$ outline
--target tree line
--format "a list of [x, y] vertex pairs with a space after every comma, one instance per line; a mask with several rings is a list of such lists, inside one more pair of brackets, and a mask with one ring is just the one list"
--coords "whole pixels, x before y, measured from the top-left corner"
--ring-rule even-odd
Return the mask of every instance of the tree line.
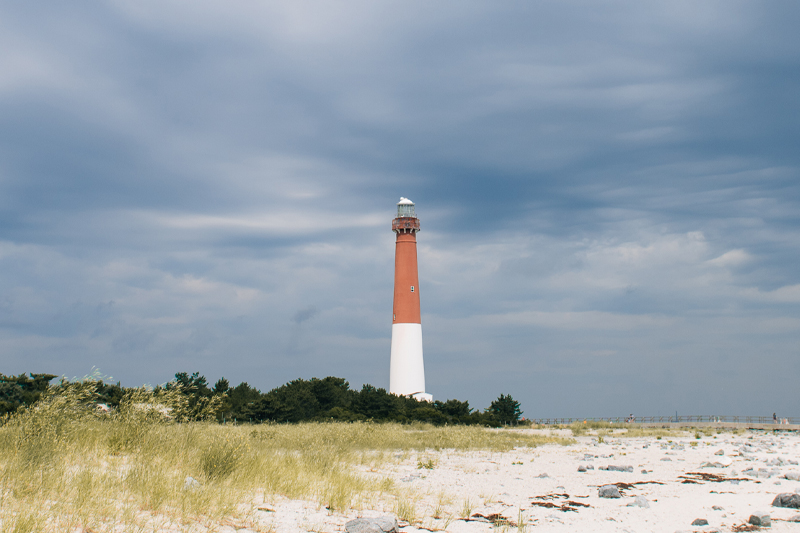
[[[308, 421], [361, 421], [422, 422], [438, 425], [452, 424], [496, 427], [518, 424], [521, 420], [520, 404], [509, 395], [502, 394], [483, 411], [471, 407], [467, 401], [450, 400], [429, 402], [388, 393], [385, 389], [366, 384], [359, 390], [353, 390], [345, 379], [336, 377], [297, 379], [266, 392], [261, 391], [245, 382], [232, 387], [226, 378], [220, 378], [212, 387], [200, 373], [175, 373], [175, 379], [161, 387], [168, 390], [175, 389], [185, 398], [190, 412], [196, 413], [196, 418], [205, 417], [210, 410], [220, 423], [261, 423], [265, 422], [292, 423]], [[68, 382], [64, 379], [56, 385], [49, 385], [57, 376], [50, 374], [21, 374], [17, 376], [0, 375], [0, 416], [34, 405], [49, 387], [65, 387]], [[120, 400], [132, 389], [98, 380], [95, 389], [95, 402], [113, 409], [119, 406]]]

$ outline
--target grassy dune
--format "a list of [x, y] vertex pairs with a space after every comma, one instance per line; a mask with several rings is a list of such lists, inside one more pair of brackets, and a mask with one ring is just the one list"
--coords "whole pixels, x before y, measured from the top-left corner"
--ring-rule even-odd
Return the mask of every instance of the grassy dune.
[[[383, 508], [402, 507], [409, 496], [380, 474], [380, 466], [414, 452], [445, 449], [506, 451], [518, 447], [532, 447], [564, 439], [484, 428], [360, 423], [313, 423], [294, 425], [221, 425], [211, 422], [175, 422], [185, 406], [176, 390], [157, 393], [142, 389], [127, 397], [118, 411], [106, 415], [89, 408], [92, 394], [91, 383], [83, 383], [47, 396], [34, 407], [4, 420], [0, 432], [0, 530], [12, 532], [55, 531], [103, 532], [108, 531], [213, 530], [223, 524], [268, 532], [254, 517], [260, 504], [273, 495], [312, 500], [334, 512], [376, 506]], [[356, 465], [365, 465], [376, 474], [369, 477], [359, 474]], [[198, 488], [183, 488], [188, 475], [198, 480]], [[165, 418], [161, 412], [168, 406], [172, 419]]]

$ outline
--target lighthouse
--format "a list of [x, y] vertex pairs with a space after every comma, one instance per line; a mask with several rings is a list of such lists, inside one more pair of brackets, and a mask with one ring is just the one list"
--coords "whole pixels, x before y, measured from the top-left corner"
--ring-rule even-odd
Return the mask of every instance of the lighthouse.
[[396, 236], [394, 292], [390, 367], [390, 392], [399, 395], [411, 396], [421, 400], [432, 401], [432, 395], [425, 393], [425, 385], [420, 308], [420, 298], [417, 261], [416, 233], [420, 230], [420, 224], [415, 212], [415, 204], [410, 200], [402, 197], [397, 205], [397, 215], [392, 224], [392, 229]]

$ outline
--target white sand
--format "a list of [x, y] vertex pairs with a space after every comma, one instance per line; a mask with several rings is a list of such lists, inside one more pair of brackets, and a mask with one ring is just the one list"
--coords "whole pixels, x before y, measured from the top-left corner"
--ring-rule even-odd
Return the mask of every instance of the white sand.
[[[734, 526], [746, 523], [750, 515], [758, 511], [769, 512], [773, 521], [771, 531], [800, 531], [800, 523], [784, 521], [798, 514], [800, 510], [771, 507], [774, 498], [778, 493], [800, 491], [800, 482], [781, 478], [788, 472], [800, 472], [800, 435], [789, 433], [746, 432], [739, 435], [726, 433], [697, 440], [689, 435], [685, 437], [605, 438], [605, 442], [598, 444], [595, 437], [578, 437], [577, 444], [568, 446], [550, 445], [533, 449], [520, 449], [504, 453], [447, 451], [410, 454], [397, 463], [384, 465], [379, 472], [370, 472], [364, 467], [363, 476], [389, 475], [416, 500], [417, 515], [421, 522], [415, 525], [401, 524], [401, 531], [440, 530], [456, 533], [515, 530], [519, 520], [529, 529], [553, 531], [620, 531], [624, 532], [729, 531]], [[279, 500], [266, 504], [275, 512], [261, 512], [260, 522], [273, 525], [277, 532], [314, 531], [343, 531], [345, 522], [357, 516], [377, 516], [391, 514], [391, 509], [366, 509], [345, 514], [331, 513], [308, 502]], [[607, 499], [598, 497], [598, 486], [618, 483], [659, 482], [635, 485], [623, 490], [621, 499]], [[746, 480], [740, 481], [681, 483], [693, 471]], [[506, 519], [506, 524], [460, 519], [467, 499], [472, 505], [472, 515], [500, 515]], [[633, 466], [633, 472], [603, 471], [598, 468], [610, 465]], [[649, 508], [629, 506], [638, 495], [648, 499]], [[436, 466], [432, 470], [418, 468], [419, 459], [432, 459]], [[445, 503], [443, 519], [433, 519], [434, 510], [443, 499]], [[745, 475], [744, 470], [767, 469], [759, 478]], [[589, 507], [567, 504], [576, 511], [564, 511], [559, 508], [568, 501], [578, 502]], [[709, 526], [690, 526], [696, 517], [708, 520]], [[533, 502], [549, 502], [560, 506], [555, 508], [533, 506]], [[723, 467], [701, 467], [705, 462], [731, 463]], [[584, 473], [578, 472], [579, 465], [591, 465], [595, 468]], [[723, 449], [725, 456], [714, 454]]]

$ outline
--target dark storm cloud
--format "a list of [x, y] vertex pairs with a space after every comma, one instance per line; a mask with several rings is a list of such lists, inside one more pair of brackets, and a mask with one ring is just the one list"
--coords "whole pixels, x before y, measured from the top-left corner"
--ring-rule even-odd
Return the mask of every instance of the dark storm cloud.
[[[482, 407], [503, 391], [520, 398], [528, 416], [609, 415], [629, 412], [632, 401], [655, 414], [691, 410], [764, 410], [789, 401], [800, 328], [800, 279], [796, 266], [800, 241], [799, 132], [800, 38], [794, 28], [800, 8], [789, 2], [671, 2], [662, 4], [566, 2], [488, 4], [362, 3], [208, 3], [118, 2], [101, 6], [12, 4], [1, 8], [0, 27], [0, 335], [8, 372], [51, 371], [83, 376], [94, 365], [128, 384], [163, 382], [179, 371], [194, 371], [268, 388], [299, 376], [342, 375], [352, 383], [387, 384], [393, 256], [392, 208], [401, 195], [415, 199], [421, 220], [420, 265], [428, 386], [437, 398], [459, 397]], [[772, 380], [775, 386], [745, 398], [731, 391]], [[705, 394], [708, 376], [717, 376], [713, 394]]]

